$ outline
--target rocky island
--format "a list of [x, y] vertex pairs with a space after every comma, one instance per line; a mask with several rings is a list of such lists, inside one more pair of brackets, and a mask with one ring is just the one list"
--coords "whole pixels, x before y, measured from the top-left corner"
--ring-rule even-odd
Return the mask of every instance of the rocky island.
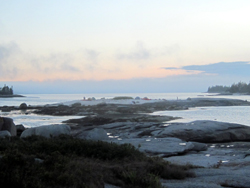
[[0, 88], [0, 98], [7, 98], [20, 97], [24, 97], [24, 96], [15, 94], [13, 93], [13, 89], [12, 85], [11, 87], [4, 85], [4, 87], [2, 88]]
[[209, 93], [219, 93], [221, 95], [232, 95], [236, 93], [239, 94], [245, 95], [249, 95], [250, 93], [250, 83], [246, 84], [248, 83], [242, 82], [237, 82], [239, 83], [235, 83], [230, 86], [228, 86], [218, 85], [209, 87], [207, 91]]
[[[58, 116], [67, 115], [80, 115], [85, 117], [77, 119], [70, 119], [59, 125], [53, 125], [27, 129], [20, 133], [21, 139], [26, 139], [32, 136], [42, 136], [46, 138], [56, 137], [60, 135], [69, 135], [76, 139], [94, 141], [124, 146], [124, 144], [128, 144], [149, 157], [156, 157], [166, 162], [157, 167], [157, 173], [161, 174], [159, 169], [167, 167], [170, 164], [189, 166], [188, 174], [183, 176], [177, 173], [175, 178], [166, 178], [171, 176], [159, 175], [161, 183], [157, 186], [155, 184], [147, 187], [161, 187], [164, 186], [172, 188], [187, 187], [197, 188], [204, 187], [208, 188], [227, 187], [249, 187], [250, 183], [248, 175], [250, 171], [250, 127], [243, 125], [213, 121], [196, 121], [188, 123], [172, 123], [171, 120], [182, 117], [160, 116], [150, 114], [156, 111], [171, 110], [187, 110], [191, 107], [212, 106], [249, 106], [250, 102], [241, 100], [227, 99], [195, 98], [189, 98], [186, 100], [175, 100], [171, 101], [163, 100], [122, 99], [118, 100], [105, 99], [99, 100], [81, 100], [62, 103], [61, 104], [40, 106], [26, 106], [22, 105], [22, 110], [26, 110], [27, 113], [32, 113]], [[119, 181], [104, 180], [103, 187], [142, 187], [142, 184], [135, 184], [136, 180], [131, 178], [136, 177], [137, 171], [134, 169], [128, 173], [123, 171], [129, 179], [129, 183], [116, 177]], [[8, 110], [17, 110], [21, 107], [8, 107]], [[15, 136], [15, 132], [9, 135]], [[0, 107], [1, 110], [7, 107]]]

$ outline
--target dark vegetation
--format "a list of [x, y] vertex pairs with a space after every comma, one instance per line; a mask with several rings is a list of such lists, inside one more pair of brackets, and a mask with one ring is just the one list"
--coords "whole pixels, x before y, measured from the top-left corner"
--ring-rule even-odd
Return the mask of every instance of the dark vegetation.
[[191, 167], [185, 166], [179, 166], [171, 164], [160, 158], [147, 157], [144, 153], [139, 152], [136, 148], [128, 144], [119, 145], [112, 143], [97, 141], [90, 141], [77, 139], [69, 136], [63, 136], [48, 139], [43, 137], [34, 136], [24, 139], [16, 137], [9, 139], [0, 139], [0, 183], [1, 187], [38, 188], [62, 188], [66, 187], [79, 188], [87, 187], [94, 188], [104, 187], [104, 182], [122, 187], [151, 187], [158, 188], [162, 187], [160, 182], [160, 178], [167, 179], [181, 179], [195, 175], [186, 171]]
[[0, 95], [13, 95], [13, 88], [5, 85], [4, 86], [3, 88], [0, 88]]
[[133, 97], [125, 96], [116, 96], [118, 97], [114, 97], [113, 100], [120, 100], [129, 99], [133, 99]]
[[242, 82], [238, 82], [237, 84], [235, 83], [230, 86], [224, 86], [218, 85], [210, 87], [209, 87], [207, 92], [212, 93], [221, 93], [225, 92], [234, 93], [250, 93], [250, 82], [249, 84]]
[[218, 93], [229, 92], [230, 87], [228, 86], [217, 85], [215, 86], [209, 87], [207, 92], [210, 93]]

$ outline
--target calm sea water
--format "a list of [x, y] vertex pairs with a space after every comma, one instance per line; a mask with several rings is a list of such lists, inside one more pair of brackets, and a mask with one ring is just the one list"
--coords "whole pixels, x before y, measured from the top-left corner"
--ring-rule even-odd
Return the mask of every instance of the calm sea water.
[[[246, 100], [250, 101], [250, 96], [245, 95], [241, 96], [240, 95], [220, 96], [211, 96], [211, 94], [203, 93], [127, 93], [125, 94], [43, 94], [23, 95], [27, 97], [19, 98], [0, 98], [0, 106], [18, 106], [24, 102], [28, 105], [36, 105], [55, 104], [57, 103], [75, 100], [80, 100], [84, 97], [86, 98], [90, 97], [94, 97], [97, 99], [104, 98], [108, 99], [112, 98], [116, 96], [147, 97], [153, 99], [180, 100], [184, 100], [188, 98], [188, 97], [193, 98], [230, 98], [237, 99]], [[163, 111], [152, 113], [159, 115], [168, 115], [178, 117], [184, 118], [180, 120], [175, 120], [175, 122], [188, 122], [196, 120], [212, 120], [242, 124], [250, 126], [250, 107], [235, 106], [233, 107], [214, 107], [192, 108], [188, 110], [178, 111]], [[63, 121], [72, 118], [80, 118], [83, 116], [46, 116], [36, 115], [32, 114], [28, 115], [21, 111], [13, 111], [11, 112], [0, 112], [0, 116], [9, 117], [13, 118], [15, 124], [22, 124], [27, 127], [33, 127], [46, 125], [53, 124], [59, 124]]]
[[234, 106], [230, 107], [206, 107], [190, 108], [189, 110], [173, 111], [162, 111], [153, 113], [153, 115], [167, 115], [177, 117], [181, 117], [184, 119], [180, 119], [171, 121], [172, 122], [189, 122], [197, 120], [210, 120], [224, 122], [236, 123], [245, 125], [250, 126], [250, 107], [248, 106]]

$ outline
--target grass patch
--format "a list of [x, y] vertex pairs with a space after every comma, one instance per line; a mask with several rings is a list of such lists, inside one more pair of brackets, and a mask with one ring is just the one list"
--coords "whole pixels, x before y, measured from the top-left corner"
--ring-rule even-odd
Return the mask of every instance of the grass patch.
[[135, 147], [129, 144], [120, 145], [112, 143], [76, 139], [69, 136], [60, 136], [56, 138], [52, 138], [48, 139], [43, 137], [34, 136], [23, 139], [16, 137], [10, 139], [0, 139], [0, 183], [1, 187], [38, 188], [66, 188], [70, 187], [74, 188], [78, 188], [86, 187], [95, 188], [103, 187], [105, 182], [122, 187], [148, 187], [161, 188], [160, 178], [169, 179], [181, 179], [194, 175], [187, 171], [186, 167], [182, 166], [173, 165], [160, 158], [154, 158], [148, 157], [143, 153], [139, 152]]

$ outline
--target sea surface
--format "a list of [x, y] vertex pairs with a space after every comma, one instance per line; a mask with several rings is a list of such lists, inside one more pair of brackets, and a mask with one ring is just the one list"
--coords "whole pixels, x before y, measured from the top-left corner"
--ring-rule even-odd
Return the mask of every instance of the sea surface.
[[[0, 106], [18, 106], [22, 103], [27, 103], [25, 104], [34, 106], [38, 105], [55, 104], [59, 103], [76, 100], [80, 100], [84, 98], [90, 98], [94, 97], [97, 99], [105, 98], [110, 99], [116, 96], [147, 97], [153, 99], [180, 100], [185, 100], [190, 97], [191, 98], [225, 98], [246, 100], [250, 101], [250, 95], [237, 95], [219, 96], [214, 94], [202, 93], [137, 93], [115, 94], [108, 94], [26, 94], [22, 94], [26, 97], [16, 98], [0, 98]], [[225, 122], [236, 123], [242, 124], [250, 126], [250, 106], [234, 106], [232, 107], [204, 107], [190, 108], [189, 110], [171, 111], [162, 111], [152, 113], [158, 115], [167, 115], [177, 117], [182, 117], [182, 119], [175, 120], [172, 122], [189, 122], [197, 120], [212, 120]], [[84, 116], [52, 116], [42, 115], [28, 114], [20, 110], [16, 111], [8, 112], [0, 112], [0, 116], [13, 118], [15, 124], [22, 124], [26, 127], [34, 127], [52, 124], [58, 124], [62, 123], [62, 121], [73, 118], [80, 118]]]

